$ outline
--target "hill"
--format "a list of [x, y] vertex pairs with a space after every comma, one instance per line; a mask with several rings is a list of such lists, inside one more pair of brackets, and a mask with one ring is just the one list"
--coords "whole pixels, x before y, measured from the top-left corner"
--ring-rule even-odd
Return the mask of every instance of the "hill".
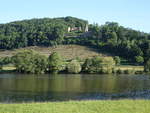
[[29, 47], [18, 49], [10, 50], [6, 50], [0, 51], [0, 57], [12, 56], [13, 55], [17, 52], [22, 50], [25, 49], [30, 49], [35, 51], [39, 53], [47, 56], [51, 53], [55, 51], [56, 52], [61, 53], [59, 54], [65, 58], [65, 59], [69, 59], [78, 58], [76, 57], [83, 59], [95, 56], [108, 56], [105, 54], [98, 53], [98, 50], [96, 49], [89, 48], [84, 46], [76, 45], [57, 45], [59, 46], [51, 47], [41, 47], [35, 46]]
[[146, 62], [150, 59], [150, 34], [134, 30], [130, 28], [126, 28], [122, 26], [115, 22], [107, 22], [103, 25], [100, 26], [96, 24], [92, 24], [88, 25], [88, 21], [72, 17], [62, 17], [60, 18], [51, 18], [35, 19], [19, 21], [9, 23], [0, 25], [0, 47], [1, 51], [3, 49], [8, 50], [26, 47], [35, 46], [39, 46], [50, 47], [60, 45], [68, 45], [73, 44], [86, 46], [97, 49], [99, 51], [108, 53], [113, 54], [113, 55], [122, 57], [133, 63], [140, 64], [140, 65]]
[[64, 36], [67, 36], [69, 32], [74, 31], [83, 32], [86, 30], [88, 22], [84, 20], [73, 17], [63, 17], [59, 18], [50, 18], [36, 19], [17, 21], [5, 24], [0, 24], [0, 49], [10, 49], [26, 47], [31, 46], [51, 46], [61, 44], [63, 40]]

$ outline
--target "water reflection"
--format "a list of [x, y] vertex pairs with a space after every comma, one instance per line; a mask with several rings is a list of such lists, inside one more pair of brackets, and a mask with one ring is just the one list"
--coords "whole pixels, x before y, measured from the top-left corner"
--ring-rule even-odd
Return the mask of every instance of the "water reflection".
[[57, 76], [49, 75], [39, 75], [41, 76], [34, 75], [30, 75], [8, 74], [0, 74], [0, 101], [3, 102], [12, 102], [33, 101], [57, 101], [75, 99], [109, 99], [130, 98], [142, 98], [149, 99], [150, 97], [150, 81], [149, 76], [141, 75], [122, 75], [118, 76], [114, 75], [55, 75]]

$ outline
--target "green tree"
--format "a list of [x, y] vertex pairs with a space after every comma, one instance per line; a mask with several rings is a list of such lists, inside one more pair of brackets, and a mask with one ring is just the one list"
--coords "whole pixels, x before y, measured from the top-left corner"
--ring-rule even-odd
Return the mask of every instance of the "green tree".
[[80, 63], [76, 60], [73, 60], [67, 65], [67, 69], [69, 73], [77, 74], [78, 73], [81, 71], [81, 67]]
[[150, 58], [149, 61], [148, 59], [144, 65], [144, 71], [146, 72], [150, 72]]
[[87, 59], [86, 59], [82, 67], [83, 71], [89, 73], [112, 73], [113, 65], [114, 67], [115, 63], [113, 59], [114, 58], [108, 57], [93, 57], [95, 58]]
[[136, 63], [141, 64], [143, 64], [144, 60], [145, 59], [141, 56], [135, 56], [135, 59]]
[[57, 73], [62, 70], [63, 64], [64, 63], [62, 57], [56, 52], [54, 52], [49, 56], [48, 61], [48, 67], [50, 72], [53, 73]]
[[119, 56], [115, 56], [114, 58], [116, 65], [120, 65], [120, 63], [121, 61]]
[[45, 56], [41, 55], [40, 55], [37, 53], [31, 50], [23, 50], [25, 51], [21, 51], [17, 53], [17, 54], [12, 57], [13, 63], [15, 66], [17, 70], [18, 71], [24, 73], [44, 73], [46, 69], [47, 65], [47, 60]]
[[0, 72], [2, 70], [3, 66], [3, 58], [0, 58]]

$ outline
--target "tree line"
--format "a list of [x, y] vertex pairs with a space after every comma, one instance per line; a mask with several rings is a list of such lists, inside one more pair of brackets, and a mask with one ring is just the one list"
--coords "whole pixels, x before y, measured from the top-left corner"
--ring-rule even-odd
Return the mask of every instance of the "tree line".
[[[85, 60], [79, 61], [79, 59], [73, 59], [69, 61], [65, 60], [62, 56], [59, 55], [59, 53], [54, 52], [47, 57], [36, 52], [32, 50], [24, 50], [17, 53], [9, 59], [6, 57], [0, 60], [1, 70], [3, 66], [10, 63], [14, 65], [15, 67], [17, 72], [24, 73], [33, 73], [37, 74], [46, 73], [60, 73], [58, 72], [65, 73], [71, 73], [75, 74], [80, 73], [112, 73], [113, 67], [115, 66], [115, 62], [113, 58], [111, 57], [103, 57], [105, 58], [98, 56], [93, 58], [89, 58]], [[5, 60], [7, 59], [8, 61]]]
[[[120, 65], [120, 59], [118, 56], [112, 57], [108, 57], [96, 56], [91, 58], [83, 59], [78, 58], [70, 60], [63, 59], [63, 58], [59, 53], [55, 52], [52, 53], [47, 57], [44, 55], [39, 54], [36, 52], [32, 50], [24, 50], [17, 53], [11, 57], [6, 57], [0, 58], [0, 73], [3, 69], [3, 66], [9, 64], [13, 64], [13, 65], [16, 69], [17, 72], [22, 73], [42, 74], [47, 73], [57, 74], [58, 73], [67, 73], [76, 74], [80, 73], [97, 74], [130, 74], [143, 73], [142, 71], [138, 72], [140, 71], [125, 69], [127, 70], [122, 70], [119, 68], [117, 68], [115, 67]], [[144, 65], [144, 72], [149, 73], [150, 71], [150, 60], [148, 60]]]

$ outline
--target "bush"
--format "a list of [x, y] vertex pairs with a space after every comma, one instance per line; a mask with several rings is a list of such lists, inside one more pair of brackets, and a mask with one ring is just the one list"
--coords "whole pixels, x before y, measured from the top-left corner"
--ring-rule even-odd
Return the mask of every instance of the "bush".
[[0, 71], [1, 71], [3, 67], [2, 66], [1, 64], [0, 66]]
[[120, 63], [121, 61], [119, 56], [115, 56], [114, 59], [116, 65], [120, 65]]
[[12, 57], [13, 63], [15, 66], [17, 70], [18, 71], [24, 73], [44, 73], [46, 69], [47, 65], [47, 60], [45, 56], [37, 54], [37, 53], [31, 50], [25, 50], [20, 52], [19, 52], [15, 55]]
[[108, 73], [112, 73], [113, 65], [114, 67], [115, 63], [112, 57], [94, 57], [90, 59], [86, 59], [82, 67], [82, 69], [84, 72], [91, 73], [103, 73], [101, 74]]
[[124, 69], [124, 74], [135, 74], [135, 71], [130, 69], [126, 69], [125, 71]]
[[112, 73], [115, 74], [117, 73], [117, 70], [114, 68], [112, 68]]
[[67, 66], [67, 71], [70, 73], [76, 74], [80, 72], [81, 71], [81, 67], [80, 63], [76, 60], [72, 60]]
[[62, 57], [56, 52], [55, 52], [51, 54], [48, 59], [48, 67], [50, 72], [53, 73], [57, 73], [62, 70], [63, 66], [63, 62], [64, 64]]
[[136, 63], [141, 64], [143, 64], [144, 60], [145, 59], [141, 56], [135, 56], [135, 59]]
[[3, 58], [0, 58], [0, 70], [2, 70], [3, 64]]
[[148, 60], [147, 61], [144, 65], [144, 71], [146, 72], [150, 72], [150, 59]]
[[100, 73], [101, 71], [102, 67], [101, 63], [102, 65], [102, 58], [100, 57], [93, 57], [95, 58], [87, 59], [86, 59], [83, 65], [83, 71], [89, 73]]
[[123, 74], [124, 73], [123, 70], [119, 69], [115, 72], [118, 74]]

